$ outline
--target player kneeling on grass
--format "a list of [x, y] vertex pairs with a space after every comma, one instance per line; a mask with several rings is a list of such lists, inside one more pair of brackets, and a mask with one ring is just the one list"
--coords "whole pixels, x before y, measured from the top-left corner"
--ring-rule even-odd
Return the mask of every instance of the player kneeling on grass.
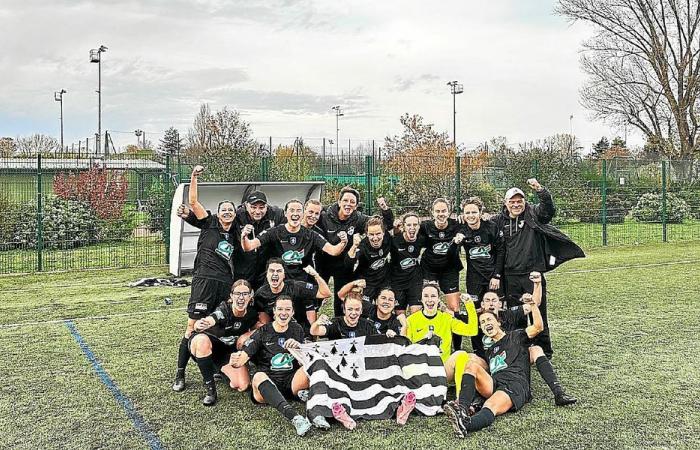
[[[275, 320], [264, 325], [253, 333], [241, 350], [231, 356], [232, 367], [240, 368], [250, 361], [254, 363], [257, 371], [252, 378], [252, 399], [255, 403], [268, 404], [274, 407], [293, 424], [298, 435], [303, 436], [311, 428], [311, 424], [307, 418], [299, 414], [287, 400], [297, 396], [300, 390], [305, 389], [309, 386], [309, 378], [289, 351], [290, 348], [297, 348], [304, 339], [304, 332], [301, 326], [293, 321], [294, 310], [291, 298], [285, 294], [276, 298], [273, 314]], [[314, 425], [324, 428], [331, 427], [324, 418], [320, 421], [316, 418]]]
[[218, 366], [223, 373], [229, 378], [231, 388], [240, 391], [245, 391], [250, 386], [250, 377], [246, 367], [233, 368], [230, 364], [230, 357], [234, 351], [241, 349], [244, 343], [258, 327], [263, 326], [258, 321], [258, 312], [251, 307], [252, 295], [252, 286], [245, 280], [238, 280], [233, 284], [229, 300], [221, 302], [212, 314], [195, 322], [194, 327], [195, 333], [191, 335], [189, 348], [201, 371], [207, 393], [203, 400], [204, 406], [213, 406], [217, 400], [217, 394], [214, 376]]
[[412, 343], [438, 338], [441, 355], [445, 368], [448, 383], [454, 382], [459, 397], [463, 384], [462, 375], [466, 372], [467, 364], [475, 357], [462, 350], [456, 351], [451, 354], [452, 338], [453, 333], [463, 336], [473, 336], [477, 334], [477, 316], [475, 307], [471, 297], [465, 295], [461, 297], [466, 310], [466, 316], [458, 312], [454, 312], [443, 305], [441, 311], [440, 293], [438, 283], [430, 282], [423, 287], [422, 294], [422, 310], [410, 315], [407, 319], [407, 326], [406, 335]]
[[[523, 304], [509, 309], [502, 309], [502, 302], [497, 293], [489, 291], [484, 294], [482, 300], [482, 310], [497, 313], [502, 329], [507, 332], [517, 329], [519, 324], [526, 323], [528, 314], [532, 313], [532, 305], [540, 305], [542, 289], [541, 276], [540, 272], [532, 272], [529, 278], [533, 283], [534, 289], [532, 295], [524, 294], [521, 299]], [[556, 406], [564, 406], [576, 403], [577, 399], [567, 394], [559, 381], [555, 370], [550, 360], [545, 356], [542, 347], [532, 344], [529, 348], [530, 363], [534, 365], [554, 395]], [[494, 344], [491, 339], [484, 335], [484, 349]]]
[[[464, 375], [462, 391], [458, 402], [447, 402], [444, 407], [444, 411], [448, 417], [458, 437], [464, 437], [467, 433], [479, 430], [492, 424], [497, 416], [512, 410], [517, 411], [531, 400], [530, 381], [530, 340], [539, 334], [544, 328], [542, 317], [537, 304], [531, 303], [531, 309], [533, 324], [524, 329], [518, 329], [506, 332], [501, 326], [498, 315], [494, 312], [484, 310], [479, 317], [479, 323], [485, 336], [494, 342], [487, 350], [490, 374], [480, 365], [472, 361], [468, 364]], [[473, 416], [469, 416], [469, 406], [477, 392], [486, 399], [482, 408]]]

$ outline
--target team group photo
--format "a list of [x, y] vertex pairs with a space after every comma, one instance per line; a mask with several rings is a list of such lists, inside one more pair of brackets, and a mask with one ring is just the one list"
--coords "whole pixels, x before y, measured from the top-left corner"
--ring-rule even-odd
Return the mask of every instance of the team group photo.
[[696, 339], [700, 326], [700, 0], [565, 0], [429, 3], [418, 0], [327, 2], [318, 0], [165, 2], [4, 0], [0, 6], [2, 54], [0, 93], [0, 344], [0, 449], [39, 449], [696, 449], [700, 448], [700, 374]]

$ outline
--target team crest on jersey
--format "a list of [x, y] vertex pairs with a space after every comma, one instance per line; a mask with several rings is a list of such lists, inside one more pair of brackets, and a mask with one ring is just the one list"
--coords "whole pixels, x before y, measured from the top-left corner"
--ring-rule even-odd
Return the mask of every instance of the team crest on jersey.
[[375, 271], [380, 269], [385, 266], [386, 262], [386, 260], [382, 258], [375, 261], [370, 265], [370, 268]]
[[241, 322], [236, 322], [233, 326], [234, 329], [238, 329], [241, 328], [242, 325]]
[[352, 236], [353, 235], [355, 230], [354, 227], [355, 226], [350, 226], [347, 230], [347, 232], [346, 232], [348, 236]]
[[271, 365], [271, 370], [274, 371], [291, 370], [293, 367], [293, 362], [294, 358], [291, 354], [287, 353], [277, 353], [272, 357], [270, 361]]
[[428, 329], [430, 333], [431, 332], [434, 332], [435, 328], [434, 325], [429, 325]]
[[278, 345], [281, 347], [283, 347], [286, 340], [284, 337], [280, 337], [279, 339], [278, 337]]
[[378, 253], [380, 257], [383, 256], [383, 249], [379, 249], [378, 252]]
[[445, 235], [445, 233], [443, 232], [439, 232], [439, 237], [440, 239], [444, 239]]
[[478, 236], [478, 235], [474, 237], [474, 242], [476, 243], [480, 243], [481, 241], [481, 236]]
[[413, 253], [415, 248], [413, 245], [409, 245], [408, 247], [408, 251], [409, 253]]
[[304, 249], [298, 250], [300, 251], [294, 250], [288, 250], [282, 254], [281, 258], [285, 264], [292, 265], [298, 265], [302, 264], [302, 260], [304, 256]]
[[348, 333], [348, 337], [351, 338], [355, 338], [356, 336], [356, 332], [354, 331], [349, 331]]
[[381, 324], [377, 322], [376, 321], [375, 326], [376, 330], [379, 331], [381, 327]]
[[441, 242], [433, 245], [433, 252], [437, 255], [443, 255], [447, 254], [450, 244], [449, 242]]
[[469, 251], [469, 258], [471, 259], [490, 258], [491, 245], [489, 244], [485, 246], [472, 247]]
[[296, 245], [297, 241], [297, 238], [295, 236], [291, 236], [293, 237], [290, 237], [289, 241], [291, 245]]

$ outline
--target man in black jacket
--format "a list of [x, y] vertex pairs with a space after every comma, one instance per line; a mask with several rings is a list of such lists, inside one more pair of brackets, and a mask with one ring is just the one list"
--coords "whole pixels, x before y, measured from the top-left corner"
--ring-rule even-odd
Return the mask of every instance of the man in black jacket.
[[[360, 199], [359, 191], [347, 186], [340, 191], [337, 204], [333, 204], [323, 211], [317, 225], [322, 229], [326, 238], [331, 245], [336, 245], [343, 239], [352, 240], [355, 233], [362, 233], [366, 228], [368, 216], [356, 210]], [[337, 294], [343, 286], [353, 280], [351, 271], [346, 270], [345, 259], [350, 247], [346, 246], [342, 253], [337, 256], [331, 256], [324, 253], [318, 255], [317, 266], [322, 277], [328, 282], [331, 276], [334, 280], [334, 313], [336, 317], [343, 314], [342, 303]], [[393, 228], [394, 215], [383, 198], [377, 199], [387, 229]]]
[[[514, 187], [506, 192], [503, 212], [492, 219], [503, 234], [505, 242], [504, 289], [508, 306], [515, 306], [522, 295], [533, 290], [533, 284], [529, 277], [530, 271], [544, 273], [555, 268], [565, 261], [585, 256], [580, 247], [559, 230], [549, 224], [556, 212], [551, 194], [535, 179], [527, 179], [528, 185], [535, 191], [540, 201], [534, 206], [526, 202], [525, 195], [522, 190]], [[545, 328], [532, 342], [542, 348], [546, 356], [551, 359], [553, 351], [548, 327], [547, 312], [546, 280], [542, 275], [542, 297], [540, 309]]]

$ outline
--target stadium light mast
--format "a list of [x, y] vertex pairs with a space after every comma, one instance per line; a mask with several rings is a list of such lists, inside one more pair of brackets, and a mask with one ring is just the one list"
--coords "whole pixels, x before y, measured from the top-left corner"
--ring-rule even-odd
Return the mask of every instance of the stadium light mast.
[[140, 139], [143, 134], [144, 137], [144, 145], [141, 146], [141, 148], [144, 148], [145, 146], [145, 134], [142, 130], [138, 129], [134, 131], [135, 135], [137, 138], [137, 147], [142, 144]]
[[341, 105], [335, 105], [337, 106], [332, 106], [331, 109], [335, 111], [336, 121], [336, 155], [340, 154], [339, 153], [339, 117], [344, 116], [344, 114], [341, 109]]
[[101, 53], [105, 52], [108, 48], [104, 45], [100, 45], [99, 49], [90, 49], [90, 63], [98, 63], [98, 88], [96, 92], [98, 93], [98, 128], [96, 144], [96, 153], [100, 152], [101, 136]]
[[458, 83], [458, 81], [454, 80], [456, 81], [451, 81], [446, 84], [451, 87], [451, 93], [453, 97], [453, 146], [457, 149], [456, 138], [456, 94], [463, 94], [463, 85]]
[[68, 92], [64, 89], [59, 90], [54, 93], [55, 101], [60, 102], [60, 136], [61, 154], [64, 149], [64, 136], [63, 113], [63, 105], [62, 101], [64, 93]]

